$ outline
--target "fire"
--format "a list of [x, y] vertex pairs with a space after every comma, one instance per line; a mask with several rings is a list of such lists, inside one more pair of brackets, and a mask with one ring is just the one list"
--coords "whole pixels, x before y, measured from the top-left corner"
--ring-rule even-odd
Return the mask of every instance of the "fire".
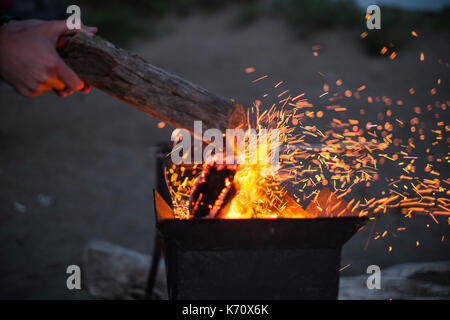
[[[210, 212], [207, 216], [233, 219], [244, 218], [306, 218], [330, 216], [339, 216], [350, 213], [357, 216], [360, 212], [356, 210], [360, 203], [350, 211], [346, 211], [347, 204], [335, 194], [325, 187], [321, 193], [320, 201], [316, 201], [320, 191], [319, 186], [326, 187], [329, 178], [333, 182], [333, 186], [338, 192], [345, 190], [341, 196], [350, 191], [352, 186], [371, 179], [371, 169], [375, 169], [376, 164], [373, 158], [366, 155], [368, 149], [383, 149], [384, 143], [367, 143], [364, 139], [352, 140], [355, 135], [346, 133], [342, 135], [330, 131], [325, 133], [313, 126], [302, 125], [305, 117], [313, 117], [314, 112], [296, 113], [298, 109], [314, 107], [305, 99], [298, 100], [295, 104], [288, 101], [295, 101], [304, 95], [300, 94], [293, 99], [285, 98], [282, 108], [278, 110], [274, 104], [270, 109], [260, 113], [260, 103], [256, 102], [253, 109], [247, 113], [248, 127], [258, 130], [265, 128], [277, 129], [280, 135], [276, 142], [258, 138], [258, 145], [252, 145], [247, 141], [245, 154], [250, 157], [253, 149], [257, 159], [256, 163], [236, 165], [233, 181], [227, 180], [214, 203], [209, 204]], [[189, 204], [196, 210], [201, 203], [204, 193], [200, 193], [196, 199], [189, 199], [189, 194], [193, 194], [195, 187], [207, 179], [206, 175], [211, 169], [211, 163], [205, 163], [194, 179], [196, 169], [191, 172], [190, 179], [182, 174], [187, 171], [181, 166], [180, 173], [176, 173], [177, 165], [166, 171], [170, 191], [173, 197], [175, 214], [181, 218], [192, 218], [188, 208]], [[299, 198], [294, 199], [283, 186], [285, 182], [303, 183], [301, 193], [314, 185], [315, 191], [310, 195], [317, 195], [306, 211], [301, 207]], [[270, 158], [271, 143], [278, 143], [277, 148], [283, 148], [279, 164], [274, 164]], [[231, 184], [235, 187], [235, 194], [230, 203], [222, 207], [225, 196]], [[353, 171], [348, 159], [354, 161], [355, 157], [359, 160]], [[308, 138], [320, 141], [314, 144], [306, 142]], [[300, 133], [294, 133], [294, 127], [301, 127]], [[342, 182], [340, 188], [336, 186], [336, 179]], [[357, 120], [350, 120], [351, 125], [357, 125]], [[325, 171], [334, 173], [325, 178]], [[342, 125], [341, 121], [333, 119], [338, 125]], [[315, 177], [303, 178], [303, 174]], [[324, 193], [328, 200], [322, 201]], [[332, 210], [327, 209], [326, 205], [331, 205]], [[322, 116], [323, 112], [319, 110], [318, 115]], [[221, 213], [216, 215], [220, 207]], [[331, 194], [333, 198], [330, 203]]]
[[229, 209], [223, 217], [228, 219], [257, 218], [305, 218], [310, 216], [307, 212], [302, 209], [282, 186], [278, 182], [274, 181], [273, 175], [263, 171], [271, 169], [265, 168], [262, 169], [257, 166], [246, 166], [237, 171], [235, 178], [235, 183], [238, 187], [238, 191], [236, 195], [232, 200]]
[[[450, 103], [437, 101], [424, 107], [411, 106], [411, 119], [406, 119], [394, 108], [407, 108], [403, 99], [364, 94], [368, 85], [360, 85], [354, 91], [344, 87], [343, 81], [339, 78], [334, 89], [328, 84], [324, 84], [322, 94], [318, 97], [328, 101], [324, 107], [316, 106], [309, 102], [304, 93], [291, 94], [282, 80], [275, 82], [274, 87], [280, 92], [274, 95], [278, 102], [263, 107], [263, 103], [257, 99], [247, 113], [248, 129], [278, 129], [279, 135], [278, 146], [280, 150], [279, 164], [275, 165], [268, 160], [268, 153], [259, 151], [270, 149], [269, 142], [257, 146], [258, 162], [234, 166], [233, 179], [228, 179], [220, 193], [222, 201], [233, 186], [233, 196], [227, 203], [223, 202], [211, 204], [211, 210], [215, 208], [214, 214], [207, 217], [234, 219], [245, 218], [304, 218], [383, 215], [393, 208], [398, 208], [406, 219], [416, 215], [429, 215], [436, 224], [438, 216], [450, 216], [450, 203], [448, 186], [450, 179], [442, 176], [442, 165], [450, 163], [450, 154], [439, 155], [429, 150], [449, 141], [446, 136], [450, 129], [439, 117], [439, 111], [445, 111]], [[192, 192], [201, 175], [211, 164], [190, 166], [170, 166], [165, 172], [177, 218], [186, 219], [193, 217], [189, 210]], [[352, 114], [362, 116], [349, 119], [343, 116], [349, 109], [339, 101], [353, 99], [372, 104], [383, 104], [388, 107], [387, 111], [378, 113], [376, 118], [366, 119], [364, 107]], [[436, 126], [427, 129], [419, 118], [426, 108], [427, 112], [435, 110]], [[358, 195], [357, 190], [363, 188], [368, 189], [375, 185], [382, 190], [380, 194], [374, 194], [370, 197]], [[398, 176], [384, 176], [380, 168], [387, 165], [398, 169]], [[412, 136], [406, 141], [396, 136], [396, 130], [403, 130], [409, 127]], [[425, 155], [416, 152], [416, 144], [430, 142]], [[329, 120], [329, 126], [321, 127], [315, 124], [316, 119]], [[252, 80], [253, 84], [270, 79], [267, 74]], [[246, 143], [246, 154], [256, 147]], [[417, 174], [422, 169], [426, 174], [426, 179]], [[408, 94], [416, 94], [415, 89], [411, 88]], [[437, 88], [432, 88], [432, 95], [436, 94]], [[381, 238], [391, 234], [387, 231]]]

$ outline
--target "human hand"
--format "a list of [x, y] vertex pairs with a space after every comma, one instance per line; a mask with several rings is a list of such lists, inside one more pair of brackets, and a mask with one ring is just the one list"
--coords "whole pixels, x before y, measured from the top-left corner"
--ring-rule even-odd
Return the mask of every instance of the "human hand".
[[76, 74], [59, 56], [56, 47], [59, 38], [79, 32], [95, 34], [98, 28], [82, 26], [81, 30], [67, 30], [66, 20], [56, 21], [26, 20], [24, 21], [11, 21], [6, 25], [0, 27], [0, 71], [0, 75], [21, 94], [28, 97], [35, 97], [46, 91], [54, 90], [59, 96], [64, 97], [76, 91], [87, 93], [90, 91], [90, 87], [82, 82]]

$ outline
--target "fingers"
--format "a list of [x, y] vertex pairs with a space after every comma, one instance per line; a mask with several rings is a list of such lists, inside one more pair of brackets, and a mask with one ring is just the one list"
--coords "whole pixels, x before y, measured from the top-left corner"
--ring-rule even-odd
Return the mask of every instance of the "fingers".
[[52, 90], [56, 90], [61, 91], [66, 89], [66, 84], [62, 81], [55, 75], [53, 77], [49, 78], [46, 82], [46, 83]]
[[82, 86], [75, 89], [69, 88], [60, 80], [56, 76], [43, 83], [33, 88], [27, 85], [21, 85], [16, 87], [16, 90], [22, 95], [30, 98], [38, 96], [43, 93], [49, 91], [54, 91], [57, 95], [61, 97], [65, 97], [72, 94], [78, 90], [84, 94], [88, 94], [92, 88], [87, 84], [82, 82]]
[[23, 90], [26, 92], [21, 93], [28, 97], [36, 97], [44, 92], [53, 90], [61, 97], [65, 97], [75, 92], [75, 90], [80, 90], [81, 92], [88, 93], [89, 85], [87, 89], [86, 86], [83, 82], [81, 86], [76, 87], [75, 89], [70, 87], [65, 84], [63, 80], [59, 79], [56, 73], [50, 76], [43, 82], [39, 85], [33, 89], [27, 88], [29, 89]]
[[19, 93], [23, 96], [28, 97], [30, 97], [31, 99], [33, 91], [29, 89], [26, 86], [18, 85], [14, 87], [18, 93]]
[[66, 89], [74, 91], [77, 91], [82, 89], [84, 85], [83, 83], [72, 69], [66, 65], [62, 59], [58, 58], [56, 69], [56, 74], [59, 79], [66, 85]]
[[74, 92], [68, 89], [65, 90], [54, 90], [57, 95], [62, 98], [63, 98], [73, 93]]
[[55, 91], [57, 95], [61, 97], [65, 97], [72, 94], [76, 91], [79, 91], [83, 93], [90, 93], [90, 86], [81, 81], [74, 71], [60, 58], [58, 56], [56, 59], [56, 65], [54, 71], [53, 76], [48, 79], [46, 83], [51, 89]]
[[[38, 96], [43, 93], [49, 91], [53, 90], [58, 96], [63, 98], [74, 93], [76, 91], [72, 89], [56, 89], [56, 87], [52, 85], [46, 84], [41, 84], [38, 88], [34, 90], [24, 87], [17, 88], [17, 91], [24, 96], [31, 98], [34, 97]], [[88, 84], [83, 84], [83, 86], [79, 91], [85, 94], [89, 93], [91, 88]], [[62, 86], [58, 85], [57, 87], [59, 88]]]
[[[74, 93], [74, 90], [70, 89], [67, 89], [63, 90], [54, 90], [57, 95], [61, 97], [65, 97]], [[80, 92], [85, 93], [83, 94], [87, 94], [89, 93], [91, 89], [90, 85], [84, 83], [84, 85], [82, 89], [80, 89]]]
[[67, 25], [65, 20], [54, 20], [56, 21], [51, 21], [47, 23], [47, 27], [50, 33], [57, 39], [61, 36], [66, 35], [72, 35], [78, 32], [82, 32], [93, 35], [94, 34], [98, 31], [97, 27], [84, 26], [86, 25], [82, 24], [80, 29], [69, 29], [68, 30]]
[[83, 25], [82, 24], [81, 29], [67, 29], [67, 28], [62, 32], [58, 34], [62, 35], [73, 35], [78, 32], [83, 32], [92, 35], [97, 33], [98, 29], [97, 27], [88, 27]]
[[66, 86], [64, 83], [55, 76], [52, 77], [47, 79], [46, 81], [39, 84], [33, 88], [29, 87], [25, 87], [21, 90], [18, 90], [21, 94], [27, 97], [35, 97], [45, 92], [53, 90], [64, 90]]
[[45, 84], [40, 84], [38, 88], [33, 92], [32, 92], [26, 96], [30, 97], [35, 97], [43, 93], [44, 92], [52, 90], [52, 88], [48, 85], [44, 83]]
[[[41, 77], [39, 72], [37, 77], [36, 86], [25, 87], [19, 92], [29, 97], [34, 97], [46, 91], [54, 90], [59, 96], [64, 97], [78, 91], [85, 93], [90, 92], [90, 87], [84, 84], [73, 70], [60, 58], [55, 49], [53, 49], [55, 57], [47, 60], [51, 61], [46, 65], [45, 77]], [[81, 24], [81, 30], [68, 30], [67, 25], [65, 20], [60, 20], [58, 21], [43, 22], [39, 27], [42, 31], [47, 33], [50, 47], [55, 48], [55, 44], [58, 46], [64, 46], [64, 41], [67, 41], [64, 36], [78, 32], [83, 32], [91, 34], [96, 33], [98, 29], [95, 27], [89, 27]]]
[[97, 27], [93, 27], [85, 26], [84, 25], [82, 26], [86, 28], [86, 32], [90, 33], [95, 34], [97, 33], [98, 29]]
[[79, 91], [81, 92], [85, 94], [86, 94], [90, 93], [91, 89], [91, 86], [85, 83], [84, 82], [84, 87]]
[[63, 34], [64, 35], [72, 35], [78, 32], [84, 32], [89, 34], [93, 34], [97, 33], [98, 29], [97, 27], [93, 27], [87, 26], [82, 23], [81, 25], [81, 29], [68, 29], [65, 21], [61, 21], [63, 22], [63, 25], [59, 25], [60, 22], [58, 20], [58, 27], [55, 29], [59, 31], [59, 35]]

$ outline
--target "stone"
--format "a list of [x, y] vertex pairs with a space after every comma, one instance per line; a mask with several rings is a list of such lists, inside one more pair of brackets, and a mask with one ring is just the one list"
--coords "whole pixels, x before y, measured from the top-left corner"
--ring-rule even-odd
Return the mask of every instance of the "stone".
[[[105, 241], [93, 240], [88, 243], [84, 250], [82, 260], [82, 269], [83, 287], [88, 289], [89, 292], [93, 297], [103, 299], [144, 299], [148, 273], [149, 272], [152, 257]], [[153, 296], [155, 299], [167, 299], [167, 295], [165, 269], [164, 264], [160, 263], [158, 269]]]

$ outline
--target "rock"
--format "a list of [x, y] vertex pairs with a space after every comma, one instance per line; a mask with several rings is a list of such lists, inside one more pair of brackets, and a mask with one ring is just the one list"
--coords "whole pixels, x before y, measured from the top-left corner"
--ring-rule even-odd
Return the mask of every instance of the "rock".
[[[95, 240], [88, 243], [84, 251], [82, 259], [82, 272], [84, 285], [93, 297], [104, 299], [143, 299], [145, 296], [145, 289], [151, 262], [151, 256], [139, 253], [120, 246], [103, 241]], [[155, 299], [167, 299], [166, 281], [164, 264], [160, 262], [159, 266], [153, 294]]]
[[15, 210], [21, 213], [25, 213], [27, 210], [26, 206], [23, 204], [18, 202], [14, 202], [13, 205]]
[[381, 270], [381, 289], [375, 289], [371, 290], [367, 288], [366, 282], [369, 275], [364, 275], [349, 277], [341, 277], [340, 282], [339, 299], [343, 300], [364, 299], [450, 299], [450, 261], [442, 262], [408, 263], [397, 265], [387, 268]]
[[48, 207], [53, 205], [54, 204], [54, 200], [53, 197], [46, 195], [42, 194], [38, 194], [37, 199], [40, 205], [44, 207]]

